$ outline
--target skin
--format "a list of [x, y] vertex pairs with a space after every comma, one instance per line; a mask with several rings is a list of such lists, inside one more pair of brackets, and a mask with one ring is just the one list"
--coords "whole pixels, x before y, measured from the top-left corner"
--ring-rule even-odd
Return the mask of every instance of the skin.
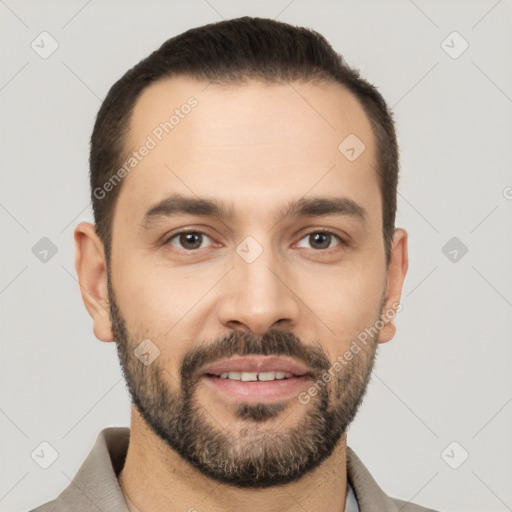
[[[178, 389], [179, 372], [184, 356], [196, 347], [199, 341], [218, 340], [236, 330], [261, 337], [275, 327], [295, 334], [303, 344], [318, 343], [331, 364], [349, 348], [351, 341], [399, 301], [408, 266], [407, 231], [395, 229], [390, 266], [386, 268], [382, 224], [382, 203], [376, 172], [376, 148], [369, 120], [355, 97], [334, 83], [268, 85], [252, 81], [242, 85], [219, 86], [180, 77], [157, 81], [142, 92], [133, 112], [127, 146], [133, 150], [141, 146], [157, 125], [194, 95], [199, 104], [124, 179], [114, 214], [111, 277], [117, 303], [133, 340], [152, 339], [159, 349], [158, 367], [169, 388]], [[136, 407], [132, 406], [130, 446], [122, 475], [123, 488], [139, 511], [243, 510], [247, 503], [262, 511], [297, 510], [297, 502], [306, 510], [343, 511], [346, 491], [346, 431], [328, 458], [301, 478], [281, 486], [254, 489], [225, 485], [204, 475], [172, 450], [148, 425]], [[93, 320], [95, 337], [107, 343], [115, 340], [111, 321], [104, 247], [91, 224], [83, 222], [75, 228], [76, 266], [84, 303]], [[140, 225], [147, 209], [173, 193], [222, 200], [234, 208], [234, 220], [222, 220], [189, 215], [160, 220], [148, 231]], [[367, 210], [366, 224], [347, 216], [323, 216], [276, 221], [274, 217], [289, 201], [307, 197], [332, 197], [341, 195], [351, 198]], [[214, 427], [225, 429], [235, 445], [243, 428], [257, 428], [251, 420], [236, 418], [231, 402], [200, 382], [193, 396]], [[314, 400], [304, 406], [295, 398], [289, 400], [285, 411], [257, 426], [267, 432], [287, 432], [300, 425]], [[184, 228], [192, 228], [207, 235], [200, 249], [194, 251], [163, 241]], [[352, 163], [338, 149], [338, 144], [351, 132], [364, 142], [366, 150]], [[236, 253], [236, 247], [249, 235], [263, 247], [263, 253], [250, 265]], [[352, 241], [345, 247], [334, 237], [328, 249], [316, 249], [308, 235], [324, 228]], [[397, 330], [392, 319], [379, 330], [375, 345], [390, 341]], [[369, 356], [362, 362], [369, 368]]]

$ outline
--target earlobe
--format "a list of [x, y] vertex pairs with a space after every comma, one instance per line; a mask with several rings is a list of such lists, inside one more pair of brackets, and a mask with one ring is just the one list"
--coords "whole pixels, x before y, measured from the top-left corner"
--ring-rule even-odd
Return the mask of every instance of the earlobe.
[[378, 339], [379, 343], [384, 343], [389, 341], [395, 336], [396, 332], [395, 318], [397, 311], [402, 308], [399, 306], [403, 284], [408, 268], [408, 249], [407, 245], [408, 235], [406, 231], [401, 228], [397, 228], [394, 233], [389, 267], [387, 273], [387, 282], [385, 295], [386, 299], [385, 303], [381, 312], [381, 319], [384, 323], [379, 333]]
[[75, 266], [79, 281], [82, 298], [85, 306], [93, 321], [93, 330], [97, 339], [106, 342], [114, 341], [111, 322], [108, 295], [106, 262], [103, 244], [92, 224], [87, 222], [81, 222], [75, 229], [74, 233], [75, 247]]

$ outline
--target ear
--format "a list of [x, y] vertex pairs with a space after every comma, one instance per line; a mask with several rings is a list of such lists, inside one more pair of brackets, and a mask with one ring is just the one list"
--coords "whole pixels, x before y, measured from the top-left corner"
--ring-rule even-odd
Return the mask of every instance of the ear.
[[[396, 312], [400, 307], [399, 305], [403, 283], [408, 269], [408, 249], [407, 245], [408, 235], [406, 231], [401, 228], [397, 228], [394, 233], [392, 245], [390, 263], [387, 272], [387, 281], [385, 295], [386, 299], [381, 312], [381, 319], [384, 323], [379, 334], [378, 339], [379, 343], [384, 343], [389, 341], [394, 337], [396, 330], [394, 319]], [[395, 310], [395, 314], [389, 312]]]
[[93, 330], [97, 339], [106, 342], [114, 341], [110, 319], [110, 312], [108, 296], [106, 260], [102, 241], [98, 236], [93, 224], [86, 222], [81, 222], [75, 229], [74, 233], [75, 247], [75, 266], [79, 281], [82, 298], [86, 308], [93, 320]]

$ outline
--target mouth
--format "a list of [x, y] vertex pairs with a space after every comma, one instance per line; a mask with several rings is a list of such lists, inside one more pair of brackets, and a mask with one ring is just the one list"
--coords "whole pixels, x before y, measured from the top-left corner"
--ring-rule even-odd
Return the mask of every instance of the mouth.
[[288, 379], [296, 376], [291, 373], [282, 371], [251, 372], [241, 371], [243, 372], [233, 371], [228, 372], [223, 372], [219, 375], [213, 374], [206, 374], [209, 376], [214, 377], [218, 377], [222, 379], [227, 379], [241, 381], [245, 382], [256, 381], [272, 381], [277, 380]]
[[296, 395], [311, 381], [312, 373], [310, 369], [302, 364], [288, 358], [269, 356], [247, 356], [245, 357], [236, 357], [218, 362], [205, 368], [203, 372], [203, 380], [216, 391], [228, 396], [232, 400], [250, 403], [266, 403], [289, 398]]

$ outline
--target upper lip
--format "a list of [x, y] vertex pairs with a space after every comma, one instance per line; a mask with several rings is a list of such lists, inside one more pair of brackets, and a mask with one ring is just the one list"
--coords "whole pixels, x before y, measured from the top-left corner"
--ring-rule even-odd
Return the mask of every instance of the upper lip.
[[252, 372], [256, 373], [274, 371], [280, 371], [293, 374], [295, 376], [309, 375], [311, 372], [309, 368], [298, 362], [290, 359], [274, 356], [239, 356], [228, 359], [222, 360], [205, 367], [203, 374], [219, 375], [225, 372]]

